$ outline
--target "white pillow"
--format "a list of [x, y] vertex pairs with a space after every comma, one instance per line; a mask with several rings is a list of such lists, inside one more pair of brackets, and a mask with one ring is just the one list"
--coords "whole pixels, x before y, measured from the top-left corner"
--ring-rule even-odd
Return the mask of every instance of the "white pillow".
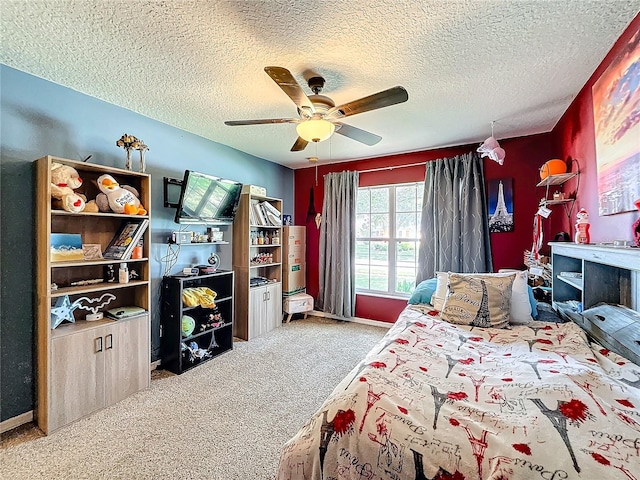
[[517, 325], [524, 325], [532, 321], [533, 321], [532, 315], [531, 304], [529, 299], [528, 286], [528, 271], [506, 270], [499, 270], [498, 275], [503, 274], [509, 275], [510, 274], [517, 273], [512, 288], [512, 293], [510, 319], [510, 324]]
[[[531, 314], [531, 305], [529, 300], [527, 284], [528, 271], [502, 271], [499, 273], [468, 273], [459, 275], [478, 276], [506, 276], [516, 274], [512, 288], [512, 293], [510, 315], [510, 323], [516, 325], [523, 325], [533, 321]], [[447, 294], [448, 286], [448, 272], [436, 272], [437, 284], [435, 291], [430, 302], [436, 310], [442, 311]]]
[[433, 294], [430, 302], [437, 311], [442, 311], [446, 297], [448, 286], [448, 272], [436, 272], [436, 276], [437, 280], [436, 289]]

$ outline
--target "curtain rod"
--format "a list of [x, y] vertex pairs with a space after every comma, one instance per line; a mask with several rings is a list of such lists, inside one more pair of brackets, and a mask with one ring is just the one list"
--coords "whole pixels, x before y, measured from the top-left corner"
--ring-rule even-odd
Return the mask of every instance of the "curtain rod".
[[421, 165], [426, 167], [426, 162], [418, 162], [420, 163], [415, 163], [403, 165], [384, 167], [377, 168], [364, 170], [360, 170], [357, 172], [362, 173], [364, 173], [380, 171], [387, 170], [393, 170], [399, 168], [411, 167], [415, 166], [419, 166]]

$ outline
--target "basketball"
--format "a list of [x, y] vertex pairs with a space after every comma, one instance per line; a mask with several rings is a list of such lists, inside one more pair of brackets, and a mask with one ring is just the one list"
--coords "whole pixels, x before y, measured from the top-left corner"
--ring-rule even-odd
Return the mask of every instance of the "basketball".
[[553, 159], [546, 162], [540, 169], [540, 175], [541, 179], [544, 179], [551, 175], [557, 175], [562, 174], [567, 172], [567, 166], [566, 162], [560, 159]]

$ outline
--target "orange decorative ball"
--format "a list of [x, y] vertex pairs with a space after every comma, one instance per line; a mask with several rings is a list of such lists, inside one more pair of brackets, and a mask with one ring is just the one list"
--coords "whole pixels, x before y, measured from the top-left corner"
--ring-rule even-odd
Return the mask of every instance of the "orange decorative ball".
[[540, 175], [541, 179], [544, 179], [550, 175], [557, 175], [562, 174], [567, 172], [567, 166], [566, 162], [560, 159], [553, 159], [546, 162], [540, 169]]

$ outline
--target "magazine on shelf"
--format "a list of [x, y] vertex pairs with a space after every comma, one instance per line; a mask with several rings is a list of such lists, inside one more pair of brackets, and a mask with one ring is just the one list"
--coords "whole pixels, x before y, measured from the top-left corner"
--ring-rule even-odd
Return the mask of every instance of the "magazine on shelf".
[[108, 246], [103, 253], [104, 259], [124, 260], [129, 259], [134, 248], [142, 237], [147, 228], [149, 223], [148, 219], [143, 219], [140, 221], [127, 221], [123, 223], [119, 231], [113, 238]]

